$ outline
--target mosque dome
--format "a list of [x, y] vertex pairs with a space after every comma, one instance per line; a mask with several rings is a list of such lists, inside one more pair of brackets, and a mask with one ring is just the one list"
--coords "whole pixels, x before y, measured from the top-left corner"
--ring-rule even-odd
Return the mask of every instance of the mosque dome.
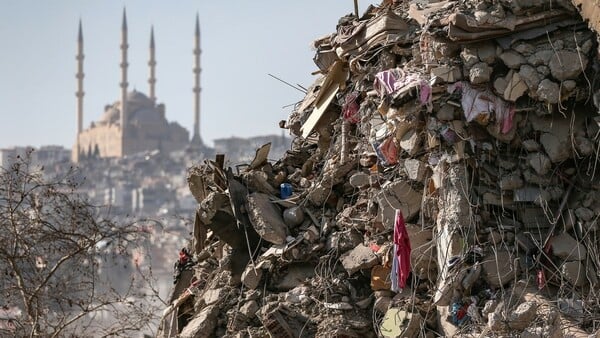
[[[150, 98], [144, 94], [135, 90], [134, 91], [128, 92], [126, 97], [128, 117], [128, 121], [137, 124], [160, 123], [164, 121], [164, 116]], [[117, 101], [112, 105], [107, 106], [104, 113], [97, 123], [103, 125], [108, 124], [117, 124], [120, 120], [121, 102]]]
[[132, 91], [127, 93], [126, 99], [128, 104], [129, 104], [148, 107], [153, 107], [154, 103], [149, 97], [142, 93], [135, 90]]
[[162, 123], [166, 122], [164, 118], [160, 113], [156, 107], [149, 108], [143, 107], [132, 112], [130, 109], [129, 114], [129, 122], [136, 125], [153, 124]]

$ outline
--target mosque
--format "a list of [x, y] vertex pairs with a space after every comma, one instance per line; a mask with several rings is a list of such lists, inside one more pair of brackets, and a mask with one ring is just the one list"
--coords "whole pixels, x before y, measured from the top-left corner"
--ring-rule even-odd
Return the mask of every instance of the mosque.
[[158, 149], [166, 152], [183, 149], [190, 146], [203, 147], [199, 129], [200, 113], [200, 32], [198, 15], [196, 18], [193, 74], [194, 72], [194, 128], [191, 143], [188, 131], [176, 122], [169, 122], [166, 118], [166, 108], [164, 104], [157, 104], [156, 99], [155, 86], [156, 82], [155, 71], [156, 65], [154, 35], [151, 29], [149, 51], [149, 95], [136, 91], [128, 91], [128, 79], [127, 75], [128, 63], [127, 57], [128, 49], [127, 24], [126, 14], [124, 9], [121, 30], [121, 80], [120, 85], [121, 91], [120, 100], [106, 106], [103, 114], [99, 120], [92, 122], [87, 129], [83, 129], [83, 118], [84, 80], [83, 62], [84, 58], [82, 25], [80, 20], [79, 25], [77, 48], [77, 93], [77, 139], [72, 151], [72, 162], [78, 162], [85, 158], [94, 157], [121, 157], [145, 151]]

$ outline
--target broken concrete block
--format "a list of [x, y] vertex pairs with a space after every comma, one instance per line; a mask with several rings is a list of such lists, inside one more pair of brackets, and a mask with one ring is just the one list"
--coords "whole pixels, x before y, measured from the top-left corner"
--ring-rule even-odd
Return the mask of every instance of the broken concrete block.
[[[547, 216], [542, 208], [530, 207], [524, 207], [519, 210], [517, 214], [521, 220], [522, 224], [525, 229], [543, 229], [550, 228], [551, 224]], [[535, 199], [538, 200], [543, 197], [539, 197]]]
[[481, 42], [483, 43], [477, 45], [477, 53], [480, 60], [490, 65], [494, 63], [496, 59], [496, 45], [491, 41], [487, 41], [485, 42]]
[[508, 76], [506, 77], [499, 77], [495, 79], [493, 84], [495, 92], [503, 96], [506, 89], [508, 85], [508, 79], [507, 81]]
[[257, 316], [256, 315], [256, 314], [259, 309], [258, 303], [254, 300], [250, 300], [240, 307], [240, 312], [248, 318], [251, 319]]
[[348, 230], [338, 231], [333, 233], [327, 238], [326, 249], [329, 250], [337, 250], [341, 252], [345, 252], [352, 249], [357, 246], [363, 241], [363, 237], [361, 233], [356, 230], [352, 229], [346, 229]]
[[315, 183], [312, 187], [308, 195], [308, 198], [314, 205], [319, 206], [323, 205], [331, 193], [331, 189], [332, 185], [330, 183], [332, 178], [325, 177], [324, 181]]
[[560, 234], [551, 238], [550, 242], [552, 250], [552, 254], [564, 260], [570, 261], [573, 260], [581, 260], [585, 259], [587, 255], [587, 251], [585, 247], [569, 235], [564, 232]]
[[442, 121], [449, 121], [454, 120], [455, 107], [449, 104], [443, 104], [440, 108], [436, 113], [436, 118]]
[[522, 55], [517, 52], [513, 50], [510, 50], [503, 52], [499, 57], [503, 62], [506, 66], [512, 69], [519, 69], [521, 65], [525, 64], [528, 62], [527, 61]]
[[182, 338], [209, 338], [214, 336], [213, 333], [217, 325], [217, 316], [219, 313], [219, 307], [215, 305], [210, 305], [201, 310], [198, 314], [194, 316], [188, 324], [184, 327], [179, 336]]
[[294, 263], [287, 265], [287, 270], [281, 279], [274, 283], [275, 288], [279, 290], [286, 291], [290, 290], [305, 282], [309, 278], [313, 277], [315, 273], [315, 269], [314, 265], [306, 263], [302, 263]]
[[533, 202], [538, 201], [541, 197], [542, 190], [538, 188], [531, 186], [527, 186], [522, 188], [516, 189], [513, 192], [513, 202]]
[[407, 231], [411, 242], [411, 271], [420, 279], [428, 279], [435, 282], [437, 276], [436, 253], [436, 248], [435, 243], [433, 240], [433, 234], [431, 229], [422, 229], [421, 226], [412, 224], [406, 224]]
[[291, 290], [287, 292], [286, 291], [285, 298], [284, 296], [285, 301], [292, 303], [297, 304], [309, 299], [308, 295], [310, 294], [309, 291], [308, 287], [304, 286], [298, 286]]
[[448, 262], [451, 257], [461, 255], [464, 239], [460, 234], [464, 228], [469, 227], [471, 223], [471, 210], [468, 198], [463, 188], [469, 179], [466, 171], [463, 165], [454, 163], [446, 166], [439, 165], [434, 168], [434, 172], [443, 170], [444, 173], [440, 185], [442, 188], [438, 197], [438, 213], [436, 223], [437, 234], [434, 242], [435, 242], [439, 280], [435, 298], [436, 305], [442, 305], [439, 301], [449, 301], [448, 296], [452, 296], [448, 289], [451, 289], [455, 283], [454, 277], [449, 271], [449, 266]]
[[343, 266], [350, 276], [360, 270], [365, 269], [371, 268], [379, 263], [379, 259], [375, 254], [372, 249], [361, 244], [349, 252], [347, 252], [340, 257], [340, 262], [341, 260]]
[[522, 143], [523, 148], [529, 152], [535, 152], [540, 150], [540, 145], [536, 141], [532, 139], [527, 139], [529, 140], [524, 140]]
[[535, 317], [536, 317], [537, 303], [533, 301], [529, 301], [521, 304], [513, 311], [510, 314], [507, 319], [509, 327], [512, 329], [521, 331], [528, 327]]
[[566, 262], [561, 266], [561, 272], [563, 277], [572, 285], [576, 287], [580, 287], [587, 283], [586, 272], [586, 268], [582, 261], [572, 261]]
[[375, 196], [379, 209], [378, 219], [381, 221], [386, 229], [392, 229], [393, 227], [395, 216], [395, 210], [400, 208], [406, 220], [409, 220], [419, 212], [421, 205], [422, 194], [414, 190], [408, 183], [398, 180], [384, 186], [380, 192]]
[[484, 257], [482, 265], [484, 277], [491, 287], [496, 288], [505, 285], [516, 276], [518, 276], [518, 265], [513, 264], [515, 257], [509, 252], [505, 250], [497, 250], [499, 251], [489, 253]]
[[536, 67], [536, 71], [544, 77], [548, 77], [550, 75], [550, 71], [549, 67], [548, 67], [544, 65], [541, 65]]
[[547, 65], [554, 54], [554, 50], [540, 50], [542, 51], [538, 51], [532, 55], [527, 59], [528, 63], [534, 66], [540, 66]]
[[431, 68], [430, 74], [432, 78], [437, 78], [440, 82], [445, 83], [452, 83], [458, 81], [462, 79], [462, 73], [458, 67], [444, 66], [439, 66], [441, 67]]
[[482, 203], [487, 205], [506, 206], [510, 205], [514, 202], [510, 196], [502, 194], [499, 194], [489, 191], [482, 193]]
[[575, 210], [575, 215], [580, 219], [584, 221], [591, 221], [595, 216], [594, 212], [588, 208], [580, 207]]
[[411, 156], [415, 155], [421, 148], [421, 138], [418, 133], [415, 129], [411, 129], [403, 136], [400, 142], [400, 147], [407, 152]]
[[538, 185], [546, 185], [551, 183], [551, 179], [548, 177], [539, 175], [533, 170], [528, 169], [523, 171], [523, 177], [526, 182], [531, 184]]
[[287, 231], [287, 227], [282, 217], [281, 212], [276, 205], [271, 202], [268, 195], [260, 193], [253, 193], [248, 196], [248, 216], [258, 234], [265, 240], [274, 244], [284, 244], [286, 241]]
[[485, 302], [485, 303], [482, 310], [481, 309], [481, 313], [484, 317], [488, 317], [490, 315], [488, 314], [494, 313], [496, 309], [499, 304], [498, 300], [496, 300], [492, 299]]
[[537, 97], [541, 100], [547, 103], [552, 104], [558, 104], [560, 97], [560, 88], [558, 84], [546, 78], [539, 83], [538, 88], [536, 92]]
[[242, 283], [249, 289], [256, 289], [259, 285], [263, 275], [263, 270], [259, 267], [255, 267], [250, 264], [244, 271], [241, 277]]
[[490, 81], [490, 77], [493, 70], [494, 69], [484, 62], [479, 62], [471, 67], [469, 71], [469, 79], [472, 84], [481, 84], [486, 83]]
[[560, 81], [571, 79], [575, 79], [584, 71], [587, 66], [588, 60], [586, 56], [580, 53], [566, 50], [561, 50], [553, 53], [548, 64], [550, 68], [553, 77]]
[[554, 163], [558, 163], [563, 161], [571, 157], [571, 144], [568, 139], [569, 138], [559, 137], [565, 135], [558, 135], [551, 133], [545, 133], [540, 136], [540, 141], [545, 151], [550, 159]]
[[203, 296], [204, 301], [206, 305], [211, 305], [223, 300], [227, 294], [228, 292], [223, 288], [219, 288], [221, 289], [212, 289], [206, 290]]
[[544, 77], [536, 71], [536, 69], [529, 65], [525, 64], [520, 67], [519, 74], [521, 78], [527, 85], [529, 90], [535, 92], [537, 89], [539, 84]]
[[513, 49], [523, 55], [528, 56], [532, 54], [536, 51], [536, 47], [532, 44], [520, 41], [515, 46], [514, 44]]
[[595, 148], [593, 142], [589, 139], [585, 137], [581, 136], [577, 136], [576, 138], [575, 136], [575, 147], [578, 154], [582, 156], [588, 156], [592, 154], [593, 154]]
[[533, 153], [528, 156], [528, 161], [529, 165], [533, 168], [538, 175], [545, 175], [551, 170], [552, 164], [549, 158], [545, 155], [541, 153]]
[[353, 187], [358, 188], [364, 187], [369, 185], [369, 179], [370, 175], [367, 174], [362, 172], [359, 172], [354, 174], [349, 178], [349, 182]]
[[242, 173], [243, 181], [247, 187], [254, 191], [272, 195], [278, 194], [278, 190], [273, 187], [269, 182], [267, 173], [259, 170], [253, 170]]
[[477, 55], [477, 51], [473, 48], [469, 47], [464, 47], [460, 54], [460, 56], [463, 62], [465, 69], [468, 69], [480, 61]]
[[528, 86], [518, 73], [513, 73], [511, 78], [507, 81], [507, 85], [505, 90], [503, 94], [504, 99], [508, 101], [514, 102], [524, 94], [528, 90]]
[[573, 80], [567, 80], [562, 82], [561, 95], [563, 97], [568, 97], [571, 93], [577, 86], [577, 82]]
[[408, 176], [410, 180], [421, 182], [425, 179], [425, 176], [427, 172], [427, 166], [425, 163], [415, 159], [406, 159], [404, 162], [404, 166]]
[[519, 174], [515, 173], [514, 173], [502, 177], [499, 182], [499, 186], [501, 190], [514, 190], [522, 187], [523, 185], [523, 181]]
[[503, 317], [499, 313], [495, 312], [493, 312], [488, 314], [488, 328], [493, 332], [500, 332], [506, 330], [507, 325], [506, 324]]

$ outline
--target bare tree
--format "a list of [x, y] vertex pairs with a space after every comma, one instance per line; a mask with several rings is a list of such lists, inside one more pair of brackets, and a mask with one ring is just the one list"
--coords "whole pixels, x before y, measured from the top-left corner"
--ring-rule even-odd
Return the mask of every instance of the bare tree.
[[34, 168], [27, 157], [18, 158], [10, 168], [0, 168], [0, 271], [3, 275], [0, 279], [0, 335], [7, 331], [17, 336], [43, 337], [74, 336], [131, 336], [133, 332], [148, 331], [155, 311], [151, 297], [155, 296], [147, 269], [141, 269], [131, 260], [132, 252], [144, 252], [144, 234], [138, 222], [119, 223], [102, 215], [101, 209], [92, 205], [78, 191], [81, 181], [76, 170], [72, 169], [60, 177], [49, 179], [44, 177], [42, 168]]

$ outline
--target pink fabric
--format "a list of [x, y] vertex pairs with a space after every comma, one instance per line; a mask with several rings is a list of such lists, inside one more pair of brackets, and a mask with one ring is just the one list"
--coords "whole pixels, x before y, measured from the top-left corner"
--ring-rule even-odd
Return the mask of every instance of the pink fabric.
[[417, 88], [419, 93], [417, 98], [422, 105], [427, 105], [429, 112], [432, 106], [431, 103], [432, 89], [428, 82], [418, 73], [407, 73], [401, 69], [395, 68], [376, 73], [374, 84], [374, 88], [382, 99], [386, 95], [391, 95], [395, 93], [408, 90], [413, 88]]
[[398, 285], [402, 290], [406, 285], [406, 281], [411, 270], [410, 265], [411, 246], [409, 236], [406, 227], [402, 212], [401, 210], [397, 209], [395, 214], [394, 235], [394, 244], [396, 244], [396, 250], [395, 254], [398, 259]]
[[480, 115], [489, 115], [494, 113], [497, 121], [501, 128], [501, 133], [506, 134], [512, 129], [515, 110], [514, 105], [501, 99], [489, 90], [481, 90], [471, 87], [468, 82], [458, 82], [448, 87], [448, 92], [452, 93], [457, 90], [462, 93], [461, 105], [467, 122], [473, 121]]
[[389, 70], [383, 71], [377, 74], [375, 80], [374, 84], [374, 88], [378, 93], [380, 97], [383, 97], [384, 95], [393, 93], [396, 89], [396, 83], [402, 79], [404, 74], [399, 71], [401, 70], [395, 69], [391, 69]]

